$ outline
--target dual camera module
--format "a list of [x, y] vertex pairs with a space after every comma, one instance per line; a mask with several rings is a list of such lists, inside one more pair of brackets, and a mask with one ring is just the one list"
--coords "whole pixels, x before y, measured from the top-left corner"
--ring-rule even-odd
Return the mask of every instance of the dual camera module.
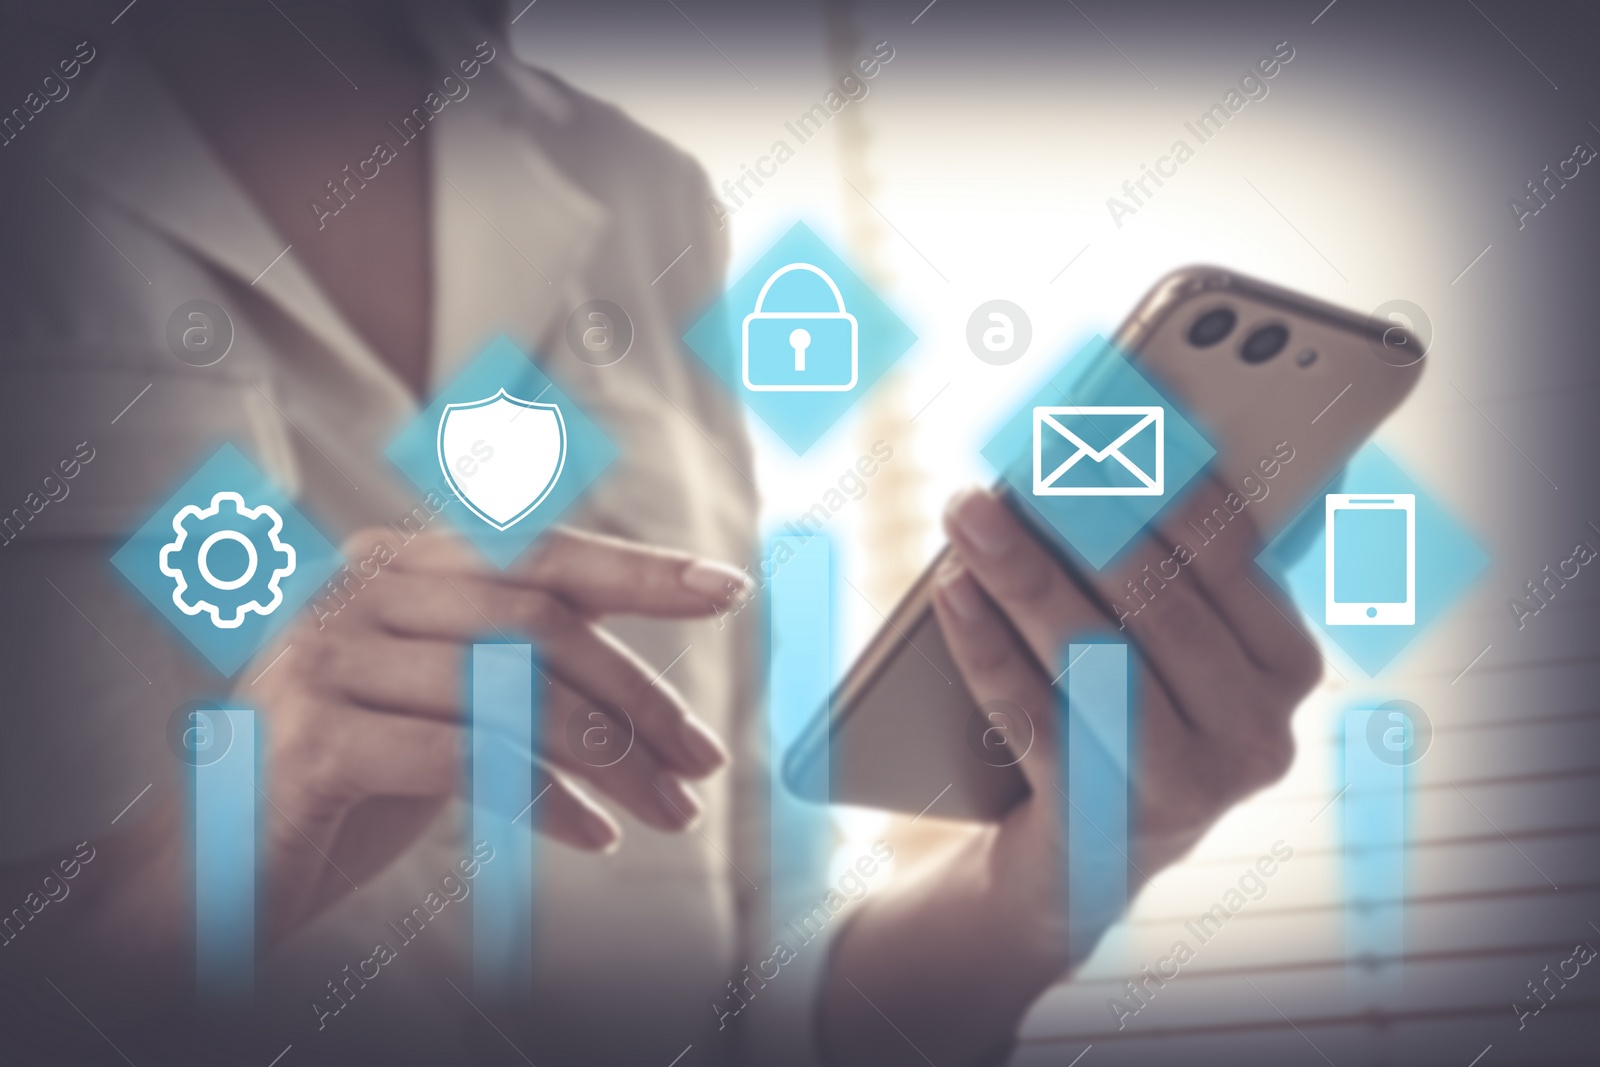
[[[1265, 323], [1250, 331], [1238, 348], [1240, 358], [1250, 364], [1263, 363], [1278, 355], [1286, 346], [1289, 340], [1289, 330], [1281, 323]], [[1219, 307], [1203, 313], [1191, 326], [1188, 333], [1188, 341], [1197, 348], [1207, 348], [1215, 345], [1232, 335], [1238, 322], [1238, 315], [1231, 308]]]

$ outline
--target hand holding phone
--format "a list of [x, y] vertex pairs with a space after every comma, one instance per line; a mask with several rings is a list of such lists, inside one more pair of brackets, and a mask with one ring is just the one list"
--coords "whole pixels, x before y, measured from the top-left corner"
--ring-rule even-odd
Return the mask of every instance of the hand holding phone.
[[[1184, 852], [1224, 809], [1285, 773], [1293, 754], [1289, 715], [1321, 675], [1321, 654], [1283, 618], [1295, 609], [1272, 583], [1248, 582], [1261, 539], [1246, 511], [1194, 553], [1179, 578], [1151, 588], [1141, 611], [1124, 617], [1126, 637], [1132, 646], [1139, 722], [1132, 759], [1140, 770], [1133, 783], [1136, 834], [1130, 858], [1139, 870], [1155, 871]], [[1018, 764], [1031, 792], [1000, 821], [1003, 835], [1025, 824], [1033, 849], [1060, 848], [1057, 822], [1067, 802], [1057, 786], [1060, 779], [1056, 680], [1068, 665], [1061, 661], [1068, 642], [1085, 634], [1116, 628], [1111, 607], [1129, 582], [1172, 554], [1173, 544], [1194, 538], [1189, 528], [1222, 507], [1230, 488], [1209, 475], [1192, 493], [1140, 535], [1120, 560], [1106, 571], [1084, 575], [1064, 566], [993, 492], [975, 488], [953, 497], [945, 516], [951, 551], [933, 577], [933, 606], [959, 674], [980, 706], [1001, 700], [1022, 709], [1034, 726], [1033, 742]]]
[[[1260, 541], [1276, 536], [1327, 484], [1421, 376], [1418, 362], [1395, 365], [1393, 327], [1230, 272], [1197, 266], [1160, 280], [1117, 332], [1115, 346], [1135, 369], [1200, 427], [1216, 454], [1207, 475], [1242, 502]], [[972, 751], [967, 735], [982, 722], [981, 704], [946, 638], [944, 615], [934, 610], [935, 573], [959, 547], [953, 541], [906, 596], [846, 675], [832, 701], [784, 762], [789, 787], [807, 798], [919, 812], [938, 794], [931, 816], [1000, 821], [1035, 788], [1011, 761], [990, 761]], [[1035, 443], [1032, 501], [1015, 478], [993, 495], [1033, 537], [1024, 558], [1042, 554], [1097, 604], [1106, 630], [1188, 611], [1186, 595], [1161, 592], [1146, 606], [1149, 591], [1203, 585], [1186, 576], [1171, 582], [1177, 546], [1154, 558], [1126, 548], [1110, 560], [1087, 561], [1056, 535], [1041, 509], [1074, 507], [1077, 497], [1056, 497], [1070, 453], [1043, 463]], [[1366, 564], [1339, 570], [1348, 581], [1329, 580], [1330, 608], [1366, 620], [1400, 619], [1411, 598], [1390, 567], [1379, 574]], [[1144, 479], [1132, 471], [1125, 492], [1160, 497], [1154, 522], [1140, 537], [1165, 527], [1207, 495], [1152, 466]], [[1380, 540], [1392, 542], [1393, 512], [1345, 510], [1349, 531], [1329, 538], [1343, 560], [1375, 524], [1385, 528]], [[1187, 538], [1195, 555], [1211, 555], [1212, 502], [1193, 521], [1206, 543], [1197, 549], [1193, 532], [1168, 532], [1169, 539]], [[1135, 632], [1132, 642], [1159, 676], [1178, 672], [1187, 655], [1158, 657]], [[1266, 604], [1269, 581], [1249, 581], [1252, 563], [1232, 575], [1236, 593]], [[1069, 396], [1044, 414], [1067, 420], [1089, 401]], [[1103, 468], [1114, 443], [1112, 438], [1090, 456]], [[1271, 623], [1294, 635], [1288, 608]], [[1183, 667], [1205, 676], [1215, 660]], [[1201, 603], [1215, 609], [1220, 593], [1207, 593]], [[1165, 419], [1148, 419], [1159, 435]], [[1245, 553], [1240, 537], [1229, 551]]]
[[[849, 1017], [859, 995], [841, 979], [868, 983], [892, 966], [942, 978], [956, 959], [964, 973], [986, 976], [962, 1023], [976, 1033], [1013, 1034], [1023, 1008], [1089, 950], [1100, 931], [1074, 923], [1067, 890], [1068, 821], [1078, 818], [1068, 799], [1053, 681], [1067, 666], [1061, 658], [1068, 639], [1108, 624], [1107, 601], [1127, 578], [1170, 553], [1172, 541], [1226, 500], [1229, 488], [1208, 476], [1104, 573], [1086, 579], [1061, 564], [1003, 499], [977, 488], [956, 496], [945, 514], [951, 548], [930, 581], [932, 607], [958, 675], [980, 704], [1002, 701], [1027, 711], [1037, 728], [1017, 767], [1028, 791], [991, 826], [868, 904], [835, 945], [825, 1015]], [[1260, 541], [1251, 520], [1241, 514], [1136, 616], [1127, 627], [1139, 647], [1133, 684], [1139, 702], [1130, 834], [1124, 846], [1129, 894], [1187, 850], [1223, 810], [1284, 772], [1292, 759], [1290, 714], [1320, 673], [1320, 656], [1277, 613], [1289, 609], [1274, 589], [1258, 595], [1242, 582]], [[903, 1005], [898, 1014], [914, 1023], [919, 1005]]]
[[[895, 610], [786, 763], [787, 781], [801, 795], [995, 823], [863, 910], [833, 949], [824, 1020], [860, 1011], [842, 977], [872, 985], [887, 958], [899, 969], [940, 976], [958, 959], [965, 974], [983, 974], [983, 997], [960, 997], [974, 1033], [1014, 1034], [1022, 1009], [1092, 945], [1105, 911], [1067, 887], [1067, 856], [1088, 818], [1071, 799], [1062, 761], [1070, 756], [1076, 775], [1084, 750], [1062, 744], [1061, 687], [1069, 644], [1123, 628], [1131, 668], [1133, 729], [1126, 743], [1127, 838], [1106, 861], [1123, 870], [1128, 892], [1186, 852], [1226, 808], [1285, 773], [1293, 758], [1290, 715], [1321, 674], [1320, 654], [1288, 619], [1295, 609], [1253, 563], [1263, 543], [1299, 514], [1416, 381], [1418, 367], [1395, 367], [1374, 354], [1383, 327], [1294, 294], [1212, 269], [1195, 268], [1159, 282], [1118, 333], [1117, 345], [1161, 395], [1139, 405], [1171, 401], [1203, 426], [1216, 458], [1197, 476], [1194, 462], [1169, 486], [1159, 462], [1164, 416], [1152, 417], [1157, 463], [1130, 454], [1126, 492], [1163, 498], [1109, 551], [1090, 561], [1065, 543], [1034, 501], [1076, 462], [1107, 460], [1137, 423], [1092, 446], [1079, 430], [1075, 450], [1047, 461], [1036, 438], [1031, 479], [1008, 474], [997, 490], [973, 489], [955, 497], [945, 515], [950, 544]], [[995, 761], [987, 743], [996, 705], [1033, 726], [1021, 745], [1006, 737]], [[1106, 401], [1069, 396], [1041, 402], [1046, 414], [1067, 418]], [[1385, 572], [1349, 595], [1375, 601], [1394, 596], [1392, 574]]]

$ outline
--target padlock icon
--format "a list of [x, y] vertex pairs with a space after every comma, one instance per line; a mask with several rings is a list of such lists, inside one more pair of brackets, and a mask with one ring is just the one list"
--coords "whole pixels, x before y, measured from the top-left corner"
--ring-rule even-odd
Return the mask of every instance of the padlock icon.
[[[745, 387], [756, 392], [845, 392], [854, 388], [858, 379], [858, 326], [856, 318], [846, 310], [845, 301], [836, 283], [825, 271], [809, 263], [793, 263], [776, 270], [761, 287], [753, 311], [744, 317], [742, 336], [742, 376]], [[836, 310], [770, 312], [763, 309], [769, 292], [778, 279], [793, 271], [811, 272], [824, 281], [836, 302]]]

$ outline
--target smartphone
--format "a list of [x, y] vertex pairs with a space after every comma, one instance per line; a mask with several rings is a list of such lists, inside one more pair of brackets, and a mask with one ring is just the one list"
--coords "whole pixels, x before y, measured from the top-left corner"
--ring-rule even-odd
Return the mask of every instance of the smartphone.
[[[1152, 288], [1118, 329], [1112, 343], [1157, 390], [1183, 410], [1217, 450], [1210, 471], [1227, 485], [1271, 485], [1250, 507], [1255, 525], [1269, 541], [1305, 510], [1416, 384], [1425, 351], [1410, 331], [1220, 268], [1197, 265], [1171, 273]], [[918, 579], [843, 678], [824, 707], [784, 758], [783, 777], [790, 790], [804, 799], [979, 821], [997, 821], [1030, 791], [1013, 758], [989, 760], [972, 740], [1005, 729], [966, 690], [931, 607], [932, 576], [949, 548], [944, 549]], [[1413, 603], [1412, 512], [1402, 498], [1351, 497], [1336, 507], [1331, 493], [1328, 514], [1329, 613], [1371, 624], [1401, 625]], [[1088, 567], [1033, 510], [1001, 483], [1009, 502], [1071, 573]], [[1261, 481], [1265, 469], [1277, 470], [1270, 483]], [[1289, 453], [1293, 461], [1264, 465]]]

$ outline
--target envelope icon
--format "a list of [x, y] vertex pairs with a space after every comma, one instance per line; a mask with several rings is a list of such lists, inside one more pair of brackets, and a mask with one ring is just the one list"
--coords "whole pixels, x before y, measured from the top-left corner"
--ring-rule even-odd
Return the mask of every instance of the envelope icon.
[[1164, 409], [1160, 406], [1040, 406], [1033, 408], [1033, 494], [1037, 496], [1161, 496], [1164, 491]]

